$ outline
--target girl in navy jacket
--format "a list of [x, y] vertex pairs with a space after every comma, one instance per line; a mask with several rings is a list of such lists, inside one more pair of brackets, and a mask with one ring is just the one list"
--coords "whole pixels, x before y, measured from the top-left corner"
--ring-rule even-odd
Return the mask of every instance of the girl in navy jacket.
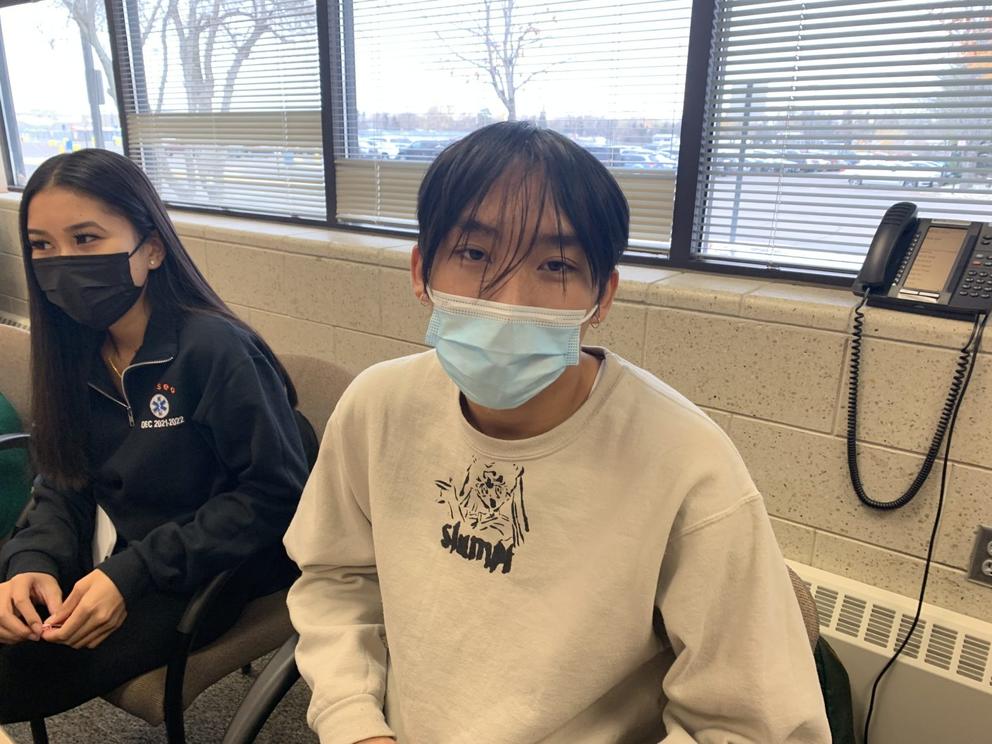
[[38, 476], [27, 524], [0, 552], [0, 724], [53, 715], [106, 692], [168, 660], [174, 629], [191, 595], [219, 572], [240, 566], [226, 598], [198, 639], [203, 644], [230, 627], [246, 600], [288, 586], [294, 574], [280, 544], [307, 476], [306, 459], [293, 411], [297, 396], [288, 375], [264, 341], [226, 307], [192, 263], [147, 176], [127, 158], [102, 150], [84, 150], [51, 158], [32, 175], [21, 197], [20, 228], [31, 311], [33, 455]]

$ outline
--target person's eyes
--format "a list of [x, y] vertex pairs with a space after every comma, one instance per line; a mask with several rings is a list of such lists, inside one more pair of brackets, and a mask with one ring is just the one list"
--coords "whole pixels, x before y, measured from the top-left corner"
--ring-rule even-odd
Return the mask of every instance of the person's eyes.
[[541, 264], [540, 270], [558, 274], [568, 274], [578, 272], [578, 267], [566, 260], [558, 259], [550, 259]]
[[489, 262], [489, 258], [488, 253], [484, 250], [475, 246], [468, 245], [456, 250], [455, 255], [459, 257], [463, 262], [480, 264]]
[[43, 252], [48, 249], [49, 245], [48, 241], [39, 240], [29, 241], [29, 246], [33, 254]]
[[95, 241], [99, 239], [99, 236], [92, 234], [85, 233], [75, 234], [74, 238], [77, 245], [84, 245]]

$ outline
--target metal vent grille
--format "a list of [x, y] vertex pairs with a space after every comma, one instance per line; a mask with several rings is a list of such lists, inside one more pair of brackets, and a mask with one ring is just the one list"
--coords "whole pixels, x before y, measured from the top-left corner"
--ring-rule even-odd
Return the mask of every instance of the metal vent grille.
[[925, 661], [929, 664], [946, 670], [950, 670], [953, 656], [958, 636], [958, 632], [934, 623], [931, 630], [930, 641], [926, 648]]
[[0, 324], [10, 326], [27, 331], [29, 330], [29, 325], [27, 319], [1, 312], [0, 313]]
[[880, 605], [874, 605], [871, 609], [865, 633], [865, 640], [870, 643], [883, 647], [883, 648], [888, 646], [895, 618], [895, 611], [887, 607]]
[[957, 668], [957, 673], [979, 682], [983, 682], [992, 646], [989, 642], [966, 634], [962, 644], [961, 655]]
[[839, 596], [838, 592], [822, 586], [818, 586], [813, 593], [817, 609], [819, 624], [824, 627], [830, 627], [833, 617], [833, 613]]
[[842, 602], [836, 626], [837, 631], [856, 637], [860, 635], [862, 621], [864, 617], [866, 606], [866, 602], [851, 595], [845, 595]]
[[[921, 645], [923, 634], [926, 628], [927, 622], [921, 618], [902, 654], [914, 659], [918, 657]], [[902, 615], [902, 617], [896, 639], [895, 646], [897, 648], [901, 645], [913, 621], [913, 617], [908, 615]]]

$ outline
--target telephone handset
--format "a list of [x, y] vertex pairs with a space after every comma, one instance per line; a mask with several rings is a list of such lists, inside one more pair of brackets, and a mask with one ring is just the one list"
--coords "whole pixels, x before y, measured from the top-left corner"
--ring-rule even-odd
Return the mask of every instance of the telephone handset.
[[877, 288], [891, 282], [895, 275], [896, 268], [901, 257], [896, 248], [900, 241], [905, 242], [906, 234], [917, 225], [917, 206], [909, 202], [900, 202], [888, 209], [877, 228], [864, 263], [857, 280], [864, 287]]
[[861, 270], [852, 288], [859, 295], [869, 294], [868, 304], [930, 314], [953, 316], [974, 316], [992, 311], [992, 224], [957, 220], [917, 218], [917, 206], [909, 202], [898, 202], [888, 209], [878, 226]]

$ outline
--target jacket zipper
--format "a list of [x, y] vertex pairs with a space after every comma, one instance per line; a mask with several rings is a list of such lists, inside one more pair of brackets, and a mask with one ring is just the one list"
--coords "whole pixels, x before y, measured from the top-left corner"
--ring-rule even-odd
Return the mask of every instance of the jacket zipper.
[[133, 412], [129, 401], [124, 382], [124, 378], [128, 371], [134, 368], [156, 364], [161, 364], [171, 362], [175, 357], [173, 356], [168, 358], [159, 360], [153, 360], [127, 366], [121, 374], [121, 387], [124, 398], [124, 403], [115, 397], [108, 394], [92, 383], [88, 383], [90, 387], [114, 402], [125, 408], [128, 416], [129, 427], [133, 429], [135, 422]]

